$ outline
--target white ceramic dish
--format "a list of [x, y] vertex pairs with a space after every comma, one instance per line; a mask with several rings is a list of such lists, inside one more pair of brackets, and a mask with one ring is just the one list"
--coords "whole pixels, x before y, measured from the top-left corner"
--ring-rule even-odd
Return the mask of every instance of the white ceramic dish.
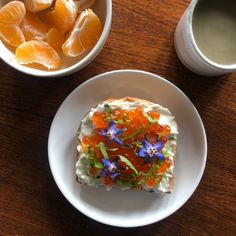
[[[17, 70], [30, 75], [44, 77], [53, 77], [64, 76], [75, 72], [82, 69], [92, 61], [98, 54], [101, 50], [106, 41], [109, 34], [111, 25], [112, 17], [112, 0], [97, 0], [93, 8], [94, 12], [99, 16], [103, 25], [103, 30], [99, 40], [92, 50], [81, 60], [77, 58], [67, 58], [64, 64], [64, 68], [60, 69], [56, 71], [45, 71], [38, 69], [31, 68], [23, 65], [19, 65], [14, 59], [14, 54], [3, 44], [0, 39], [0, 58], [4, 61], [9, 65]], [[2, 0], [0, 3], [0, 8], [6, 4], [10, 0]]]
[[[147, 225], [158, 221], [172, 214], [188, 200], [197, 187], [204, 171], [207, 154], [207, 143], [205, 131], [200, 117], [197, 111], [185, 94], [171, 83], [164, 79], [156, 75], [147, 72], [131, 70], [121, 70], [119, 71], [114, 71], [99, 75], [89, 80], [78, 87], [68, 96], [59, 109], [52, 123], [50, 131], [48, 144], [49, 162], [52, 173], [56, 183], [63, 194], [74, 207], [89, 217], [97, 221], [110, 225], [124, 227], [133, 227]], [[76, 182], [75, 176], [76, 148], [77, 129], [82, 118], [89, 110], [100, 102], [111, 97], [115, 97], [120, 98], [125, 96], [131, 96], [146, 99], [160, 104], [169, 108], [171, 112], [175, 115], [179, 127], [179, 131], [177, 153], [177, 158], [175, 170], [175, 184], [173, 193], [169, 194], [158, 194], [141, 191], [133, 191], [129, 190], [123, 191], [116, 189], [108, 192], [103, 188], [95, 188], [86, 186], [82, 186]]]

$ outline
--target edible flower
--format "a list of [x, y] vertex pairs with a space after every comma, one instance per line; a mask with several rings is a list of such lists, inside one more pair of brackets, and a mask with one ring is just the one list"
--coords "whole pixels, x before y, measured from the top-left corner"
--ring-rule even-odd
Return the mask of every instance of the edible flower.
[[142, 141], [143, 146], [139, 151], [137, 154], [138, 157], [144, 158], [146, 163], [150, 163], [151, 162], [153, 158], [157, 158], [159, 160], [165, 160], [165, 156], [160, 152], [164, 145], [163, 146], [163, 142], [160, 141], [156, 143], [153, 145], [147, 141], [145, 140]]
[[120, 174], [119, 171], [121, 170], [121, 166], [118, 164], [119, 158], [119, 157], [115, 158], [111, 163], [110, 161], [106, 159], [102, 159], [103, 164], [105, 168], [102, 170], [101, 175], [102, 176], [104, 177], [105, 176], [109, 174], [110, 175], [112, 179], [114, 179]]
[[108, 129], [102, 129], [100, 132], [101, 135], [107, 138], [109, 142], [113, 141], [117, 143], [117, 144], [121, 146], [125, 145], [123, 143], [118, 137], [124, 130], [125, 129], [117, 129], [116, 126], [115, 122], [112, 119], [109, 123], [109, 125]]

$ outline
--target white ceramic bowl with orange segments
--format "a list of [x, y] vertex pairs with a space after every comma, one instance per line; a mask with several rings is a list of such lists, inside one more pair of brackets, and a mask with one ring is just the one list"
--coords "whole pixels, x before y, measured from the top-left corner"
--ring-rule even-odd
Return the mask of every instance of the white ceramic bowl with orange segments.
[[[69, 58], [64, 61], [63, 67], [58, 70], [54, 71], [49, 71], [38, 69], [32, 68], [24, 65], [20, 65], [20, 64], [16, 62], [14, 53], [0, 40], [0, 58], [9, 65], [15, 69], [19, 71], [30, 75], [42, 77], [57, 77], [67, 75], [78, 71], [83, 68], [91, 62], [98, 54], [103, 47], [109, 34], [111, 25], [112, 17], [112, 0], [97, 0], [93, 7], [93, 11], [97, 14], [101, 21], [103, 28], [102, 33], [99, 39], [96, 44], [93, 48], [86, 56], [81, 59], [75, 58]], [[0, 3], [0, 8], [9, 2], [9, 0], [2, 0]]]

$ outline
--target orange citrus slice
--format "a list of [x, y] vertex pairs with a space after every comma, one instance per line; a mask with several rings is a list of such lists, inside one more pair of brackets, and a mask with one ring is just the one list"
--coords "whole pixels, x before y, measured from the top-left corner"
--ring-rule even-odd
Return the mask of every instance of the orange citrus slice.
[[32, 41], [25, 42], [20, 45], [16, 50], [15, 55], [16, 59], [19, 64], [26, 64], [37, 63], [42, 65], [48, 69], [50, 70], [54, 70], [58, 69], [61, 65], [61, 60], [59, 56], [55, 50], [52, 47], [45, 43], [40, 41], [34, 40], [30, 40]]
[[55, 27], [64, 31], [70, 30], [72, 28], [77, 16], [78, 12], [78, 8], [76, 4], [73, 0], [57, 0], [55, 4], [55, 9], [52, 11], [47, 13], [47, 16], [46, 14], [49, 23], [53, 25]]
[[19, 1], [12, 1], [10, 2], [0, 9], [0, 38], [4, 40], [5, 42], [11, 46], [17, 47], [18, 46], [25, 41], [24, 35], [19, 27], [19, 25], [23, 19], [25, 15], [25, 7], [23, 3]]
[[62, 45], [65, 41], [65, 37], [63, 33], [59, 30], [55, 28], [53, 28], [49, 30], [47, 34], [47, 40], [50, 46], [52, 46], [56, 51], [60, 51], [62, 49]]
[[29, 11], [34, 12], [38, 12], [45, 9], [50, 7], [52, 5], [53, 1], [54, 0], [26, 0], [25, 1], [24, 0], [25, 6]]
[[80, 13], [82, 11], [84, 10], [92, 7], [95, 2], [95, 0], [79, 0], [77, 1], [76, 2], [77, 5]]
[[36, 13], [31, 13], [33, 12], [26, 11], [26, 14], [20, 26], [21, 29], [24, 35], [26, 40], [38, 39], [42, 40], [46, 38], [46, 35], [49, 29], [49, 27], [40, 20], [40, 19]]
[[100, 20], [98, 17], [92, 10], [89, 9], [82, 12], [76, 21], [74, 27], [65, 43], [62, 45], [62, 49], [64, 54], [69, 57], [74, 57], [82, 55], [90, 50], [94, 47], [100, 36], [101, 35], [102, 27]]

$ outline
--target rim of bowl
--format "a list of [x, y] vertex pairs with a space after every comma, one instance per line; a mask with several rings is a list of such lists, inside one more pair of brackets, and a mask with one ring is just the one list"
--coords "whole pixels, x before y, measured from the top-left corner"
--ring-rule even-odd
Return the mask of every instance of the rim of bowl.
[[221, 64], [216, 63], [208, 58], [202, 53], [197, 44], [194, 36], [193, 29], [193, 17], [196, 7], [200, 0], [192, 0], [192, 1], [190, 4], [188, 14], [188, 18], [190, 21], [190, 36], [192, 40], [193, 45], [195, 49], [201, 58], [209, 65], [214, 67], [214, 68], [228, 71], [229, 70], [235, 70], [236, 68], [236, 64], [227, 65]]
[[[143, 226], [149, 225], [160, 221], [170, 216], [184, 205], [190, 198], [196, 190], [201, 180], [204, 173], [205, 168], [207, 159], [207, 138], [205, 128], [199, 113], [191, 101], [184, 92], [175, 85], [166, 79], [160, 76], [153, 73], [140, 70], [127, 69], [118, 70], [110, 71], [97, 75], [91, 78], [84, 82], [73, 90], [66, 98], [61, 104], [56, 113], [51, 124], [48, 140], [48, 159], [51, 172], [54, 180], [57, 186], [62, 194], [70, 203], [74, 208], [88, 217], [96, 221], [107, 225], [119, 227], [128, 228]], [[60, 181], [55, 174], [51, 159], [52, 157], [51, 150], [50, 150], [52, 139], [52, 131], [54, 128], [55, 124], [60, 108], [69, 100], [76, 94], [78, 90], [85, 86], [89, 83], [105, 76], [113, 74], [117, 74], [128, 73], [139, 73], [153, 77], [155, 77], [163, 81], [168, 84], [175, 89], [183, 96], [184, 96], [188, 103], [190, 103], [200, 123], [202, 131], [202, 137], [204, 141], [203, 154], [203, 161], [201, 166], [201, 170], [199, 172], [192, 190], [183, 200], [182, 202], [178, 204], [169, 211], [164, 214], [158, 219], [154, 219], [151, 221], [139, 223], [135, 223], [128, 225], [119, 224], [121, 223], [116, 224], [98, 219], [96, 219], [84, 210], [79, 209], [75, 201], [71, 200], [70, 195], [65, 191], [63, 186]]]
[[90, 63], [99, 53], [103, 47], [109, 35], [110, 30], [112, 21], [112, 0], [105, 0], [106, 2], [107, 8], [106, 10], [105, 21], [102, 33], [98, 41], [91, 51], [81, 60], [74, 64], [68, 67], [59, 70], [53, 71], [45, 71], [27, 67], [23, 65], [13, 63], [5, 58], [0, 54], [0, 58], [7, 64], [18, 71], [22, 72], [22, 73], [38, 77], [59, 77], [71, 74], [82, 69]]

